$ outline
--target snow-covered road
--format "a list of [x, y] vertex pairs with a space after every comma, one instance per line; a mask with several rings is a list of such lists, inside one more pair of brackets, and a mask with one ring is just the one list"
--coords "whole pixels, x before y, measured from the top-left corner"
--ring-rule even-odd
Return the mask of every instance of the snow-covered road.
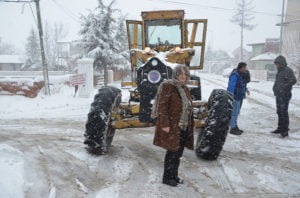
[[[0, 109], [0, 197], [30, 197], [34, 198], [47, 197], [51, 198], [58, 197], [95, 197], [99, 198], [108, 197], [148, 197], [252, 197], [300, 197], [300, 89], [293, 89], [294, 98], [291, 102], [291, 130], [290, 137], [286, 139], [279, 139], [276, 135], [272, 135], [268, 132], [275, 128], [277, 120], [270, 82], [260, 82], [250, 83], [249, 88], [253, 91], [244, 104], [239, 121], [240, 128], [244, 129], [245, 133], [241, 136], [228, 135], [224, 148], [218, 160], [209, 162], [197, 158], [193, 151], [185, 150], [179, 173], [186, 182], [177, 188], [168, 187], [161, 184], [161, 178], [163, 167], [164, 150], [152, 145], [154, 128], [132, 129], [117, 130], [110, 153], [104, 156], [91, 156], [85, 152], [83, 142], [84, 126], [91, 99], [85, 99], [71, 98], [72, 94], [54, 95], [49, 98], [26, 99], [14, 96], [0, 96]], [[207, 99], [212, 89], [226, 87], [228, 79], [218, 76], [201, 73], [204, 99]]]

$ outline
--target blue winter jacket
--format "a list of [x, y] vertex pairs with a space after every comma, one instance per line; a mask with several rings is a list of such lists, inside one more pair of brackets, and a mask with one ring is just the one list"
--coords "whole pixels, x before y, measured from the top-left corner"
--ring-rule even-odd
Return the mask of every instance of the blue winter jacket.
[[246, 94], [246, 89], [247, 91], [246, 84], [246, 83], [242, 76], [241, 72], [240, 71], [236, 69], [231, 74], [229, 78], [229, 81], [227, 90], [233, 95], [235, 100], [241, 100], [245, 98]]

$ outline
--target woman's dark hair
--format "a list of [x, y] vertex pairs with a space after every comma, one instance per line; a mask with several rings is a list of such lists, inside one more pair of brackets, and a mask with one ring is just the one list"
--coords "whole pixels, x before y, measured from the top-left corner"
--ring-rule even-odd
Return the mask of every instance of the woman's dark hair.
[[240, 69], [247, 66], [248, 65], [244, 62], [240, 62], [238, 65], [237, 69]]

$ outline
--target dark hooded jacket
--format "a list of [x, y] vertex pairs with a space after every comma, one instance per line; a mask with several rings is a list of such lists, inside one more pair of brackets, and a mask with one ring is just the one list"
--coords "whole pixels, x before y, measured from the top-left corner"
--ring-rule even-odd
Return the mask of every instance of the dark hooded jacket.
[[292, 69], [288, 67], [285, 59], [283, 56], [279, 56], [275, 59], [274, 63], [279, 64], [278, 71], [276, 77], [275, 82], [273, 86], [273, 91], [275, 96], [287, 96], [291, 94], [292, 86], [297, 82], [296, 78]]

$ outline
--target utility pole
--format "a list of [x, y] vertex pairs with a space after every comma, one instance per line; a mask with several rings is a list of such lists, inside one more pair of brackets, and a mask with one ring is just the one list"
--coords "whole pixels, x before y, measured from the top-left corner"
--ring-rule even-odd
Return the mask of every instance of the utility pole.
[[41, 49], [41, 56], [43, 69], [43, 73], [45, 86], [45, 95], [50, 95], [49, 80], [47, 64], [45, 56], [44, 46], [43, 39], [43, 34], [42, 23], [40, 11], [40, 7], [39, 2], [41, 0], [34, 0], [35, 4], [36, 4], [37, 18], [39, 34], [40, 45]]
[[244, 6], [245, 8], [244, 3], [243, 1], [242, 16], [242, 20], [241, 35], [241, 45], [240, 58], [240, 62], [244, 61], [243, 60], [243, 39], [244, 25]]
[[285, 4], [285, 0], [283, 0], [282, 10], [281, 17], [280, 33], [280, 42], [279, 51], [279, 55], [282, 55], [282, 51], [283, 41], [282, 42], [283, 38], [283, 30], [284, 16]]
[[47, 64], [46, 61], [44, 48], [43, 37], [42, 21], [41, 18], [39, 2], [41, 0], [0, 0], [0, 2], [13, 3], [28, 3], [35, 2], [36, 4], [37, 18], [39, 34], [40, 45], [41, 51], [41, 56], [43, 68], [43, 73], [45, 85], [45, 95], [50, 95], [49, 81]]

